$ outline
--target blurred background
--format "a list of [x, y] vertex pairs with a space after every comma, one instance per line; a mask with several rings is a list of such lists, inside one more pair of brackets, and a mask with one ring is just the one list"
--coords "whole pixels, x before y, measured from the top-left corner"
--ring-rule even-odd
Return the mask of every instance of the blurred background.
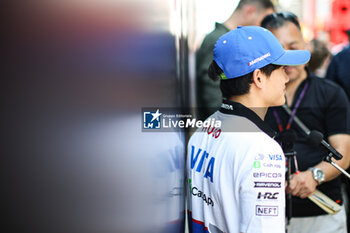
[[[24, 1], [12, 0], [2, 4], [5, 27], [3, 35], [5, 40], [3, 54], [5, 58], [1, 84], [4, 104], [2, 114], [2, 167], [1, 171], [3, 208], [5, 215], [2, 232], [58, 232], [97, 232], [101, 233], [118, 232], [184, 232], [185, 218], [185, 171], [186, 141], [190, 132], [181, 131], [160, 133], [142, 132], [142, 107], [165, 107], [170, 108], [195, 107], [195, 62], [194, 55], [205, 35], [213, 29], [215, 22], [222, 22], [230, 16], [237, 4], [238, 0], [58, 0], [32, 0]], [[350, 28], [350, 0], [284, 0], [275, 2], [277, 10], [290, 10], [300, 17], [306, 41], [316, 38], [321, 39], [334, 54], [349, 42], [344, 31]]]

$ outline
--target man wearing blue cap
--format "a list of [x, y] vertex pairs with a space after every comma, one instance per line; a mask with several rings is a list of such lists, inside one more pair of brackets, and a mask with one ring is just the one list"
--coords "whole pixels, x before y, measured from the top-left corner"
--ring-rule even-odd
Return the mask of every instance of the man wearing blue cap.
[[[188, 144], [187, 166], [188, 190], [188, 207], [190, 232], [210, 232], [281, 233], [285, 231], [284, 217], [285, 210], [284, 189], [285, 159], [281, 148], [277, 142], [273, 140], [275, 134], [263, 121], [268, 107], [281, 105], [285, 103], [285, 85], [289, 80], [284, 70], [284, 65], [298, 65], [305, 64], [310, 59], [310, 52], [303, 50], [285, 51], [274, 35], [267, 30], [256, 26], [240, 27], [225, 34], [219, 38], [214, 47], [214, 59], [209, 70], [210, 77], [214, 79], [220, 79], [220, 87], [224, 100], [219, 110], [209, 117], [222, 122], [221, 127], [215, 129], [213, 126], [199, 128], [191, 137]], [[213, 135], [214, 129], [217, 133]]]
[[230, 17], [223, 23], [215, 23], [215, 29], [206, 36], [196, 54], [196, 92], [198, 111], [198, 116], [202, 121], [215, 112], [220, 107], [222, 98], [220, 87], [220, 83], [218, 80], [214, 81], [208, 75], [208, 68], [213, 59], [213, 49], [216, 41], [224, 34], [235, 28], [239, 25], [244, 26], [256, 26], [260, 25], [261, 21], [265, 16], [274, 12], [274, 6], [271, 0], [240, 0], [238, 3], [236, 8]]

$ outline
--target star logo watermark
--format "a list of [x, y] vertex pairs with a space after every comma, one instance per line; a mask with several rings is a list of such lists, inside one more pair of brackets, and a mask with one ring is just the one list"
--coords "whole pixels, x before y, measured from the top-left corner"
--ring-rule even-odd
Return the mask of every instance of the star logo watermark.
[[143, 125], [144, 129], [160, 129], [161, 127], [161, 117], [162, 113], [159, 112], [159, 109], [156, 109], [158, 110], [154, 112], [148, 111], [150, 112], [146, 111], [143, 114]]

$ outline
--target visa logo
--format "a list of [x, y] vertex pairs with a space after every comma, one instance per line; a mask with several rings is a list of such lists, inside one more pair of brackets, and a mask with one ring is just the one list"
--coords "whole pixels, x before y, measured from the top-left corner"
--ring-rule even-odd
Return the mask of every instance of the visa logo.
[[269, 154], [270, 161], [271, 160], [277, 160], [275, 161], [279, 160], [282, 160], [282, 155], [276, 154], [271, 154], [273, 155]]
[[[209, 178], [212, 183], [213, 181], [213, 172], [214, 168], [215, 158], [213, 157], [210, 158], [209, 162], [206, 161], [208, 161], [207, 158], [209, 157], [209, 153], [204, 150], [203, 152], [202, 149], [198, 148], [197, 152], [196, 149], [195, 148], [192, 144], [191, 153], [191, 170], [192, 170], [196, 167], [195, 171], [197, 172], [204, 173], [204, 178]], [[196, 162], [199, 161], [198, 163]], [[202, 168], [204, 167], [205, 169]]]

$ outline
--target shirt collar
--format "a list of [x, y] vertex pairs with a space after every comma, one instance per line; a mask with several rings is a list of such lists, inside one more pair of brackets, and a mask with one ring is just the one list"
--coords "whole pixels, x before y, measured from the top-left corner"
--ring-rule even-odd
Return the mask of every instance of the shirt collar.
[[307, 73], [307, 76], [305, 80], [309, 80], [311, 75], [310, 69], [306, 66], [305, 65], [305, 69]]
[[223, 100], [223, 102], [219, 111], [223, 113], [228, 114], [240, 116], [244, 117], [248, 119], [252, 122], [260, 129], [272, 138], [275, 138], [276, 134], [276, 132], [269, 127], [255, 112], [250, 109], [239, 103], [227, 100]]
[[216, 28], [220, 28], [223, 29], [228, 32], [230, 31], [224, 24], [220, 23], [217, 23], [216, 21], [215, 26]]

